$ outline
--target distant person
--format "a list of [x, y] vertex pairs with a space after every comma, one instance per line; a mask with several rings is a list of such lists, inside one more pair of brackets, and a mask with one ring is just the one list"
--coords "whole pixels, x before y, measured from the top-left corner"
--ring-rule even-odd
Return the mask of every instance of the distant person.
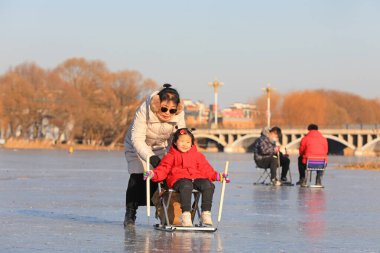
[[[282, 130], [276, 126], [271, 129], [267, 127], [263, 128], [261, 135], [253, 144], [254, 160], [258, 167], [263, 168], [270, 168], [271, 179], [271, 183], [276, 186], [280, 186], [283, 183], [287, 182], [287, 173], [289, 169], [290, 163], [289, 158], [281, 153], [279, 144], [282, 137]], [[281, 181], [277, 179], [277, 169], [280, 165], [282, 167], [281, 176]]]
[[182, 212], [181, 222], [183, 226], [192, 226], [191, 213], [191, 204], [192, 190], [195, 189], [202, 193], [201, 211], [201, 222], [206, 225], [213, 225], [211, 215], [212, 201], [215, 187], [212, 181], [222, 181], [224, 178], [229, 183], [228, 175], [215, 171], [208, 162], [203, 154], [197, 151], [196, 145], [194, 145], [194, 137], [190, 130], [183, 128], [177, 130], [174, 135], [172, 145], [168, 154], [164, 156], [160, 163], [156, 168], [145, 173], [146, 177], [151, 177], [153, 182], [159, 182], [165, 180], [169, 188], [172, 188], [179, 193]]
[[[310, 124], [307, 128], [309, 132], [302, 138], [299, 149], [298, 167], [299, 171], [300, 178], [296, 185], [306, 186], [306, 180], [305, 176], [306, 168], [307, 158], [311, 156], [318, 157], [326, 157], [328, 153], [328, 144], [327, 140], [318, 130], [318, 126], [315, 124]], [[323, 171], [317, 171], [316, 181], [316, 185], [321, 185], [321, 180], [323, 175]]]
[[[170, 145], [170, 139], [175, 131], [179, 128], [185, 128], [185, 122], [183, 108], [180, 98], [179, 93], [168, 84], [164, 84], [164, 88], [159, 91], [154, 91], [136, 111], [134, 119], [125, 137], [125, 154], [128, 165], [128, 169], [130, 176], [126, 193], [126, 211], [125, 215], [124, 226], [134, 226], [136, 218], [137, 207], [146, 205], [146, 184], [143, 178], [144, 169], [146, 166], [146, 158], [150, 156], [149, 162], [153, 168], [157, 167]], [[152, 195], [157, 188], [157, 184], [153, 183], [150, 191]]]

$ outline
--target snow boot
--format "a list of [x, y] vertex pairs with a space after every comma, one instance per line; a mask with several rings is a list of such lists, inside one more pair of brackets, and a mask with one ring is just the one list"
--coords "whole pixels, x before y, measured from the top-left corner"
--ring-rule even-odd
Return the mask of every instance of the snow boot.
[[134, 226], [135, 225], [136, 215], [136, 209], [127, 207], [126, 210], [124, 222], [124, 227], [130, 226]]

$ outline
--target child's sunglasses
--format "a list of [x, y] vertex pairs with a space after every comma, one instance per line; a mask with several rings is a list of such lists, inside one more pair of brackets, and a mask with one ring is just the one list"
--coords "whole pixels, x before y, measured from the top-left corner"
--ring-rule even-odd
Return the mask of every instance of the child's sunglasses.
[[168, 108], [164, 107], [161, 107], [161, 112], [165, 113], [169, 110], [169, 113], [171, 114], [175, 114], [177, 111], [177, 109], [170, 109], [170, 111]]

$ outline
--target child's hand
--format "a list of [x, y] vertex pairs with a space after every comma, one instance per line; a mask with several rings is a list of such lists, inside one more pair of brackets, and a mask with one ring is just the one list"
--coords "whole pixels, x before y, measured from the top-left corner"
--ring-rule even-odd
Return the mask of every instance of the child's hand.
[[226, 182], [226, 183], [230, 183], [230, 179], [229, 178], [227, 173], [226, 175], [223, 171], [223, 173], [217, 173], [217, 177], [216, 180], [222, 182], [223, 182], [224, 179]]
[[227, 173], [226, 175], [223, 171], [222, 176], [226, 182], [226, 183], [230, 183], [230, 179], [229, 178]]
[[153, 179], [154, 173], [152, 170], [149, 170], [145, 172], [144, 175], [144, 180], [147, 180], [147, 178], [151, 179], [152, 177]]

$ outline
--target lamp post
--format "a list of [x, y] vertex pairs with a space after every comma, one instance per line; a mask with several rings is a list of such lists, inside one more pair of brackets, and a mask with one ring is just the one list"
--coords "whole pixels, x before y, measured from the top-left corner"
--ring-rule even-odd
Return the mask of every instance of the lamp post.
[[271, 116], [270, 101], [270, 94], [274, 89], [270, 87], [270, 86], [269, 82], [266, 88], [263, 88], [261, 89], [267, 93], [267, 126], [269, 129], [270, 125]]
[[225, 83], [220, 82], [216, 79], [208, 84], [214, 88], [214, 105], [215, 113], [214, 115], [215, 119], [214, 123], [216, 128], [218, 127], [218, 95], [218, 90], [219, 86], [225, 85], [223, 84]]

